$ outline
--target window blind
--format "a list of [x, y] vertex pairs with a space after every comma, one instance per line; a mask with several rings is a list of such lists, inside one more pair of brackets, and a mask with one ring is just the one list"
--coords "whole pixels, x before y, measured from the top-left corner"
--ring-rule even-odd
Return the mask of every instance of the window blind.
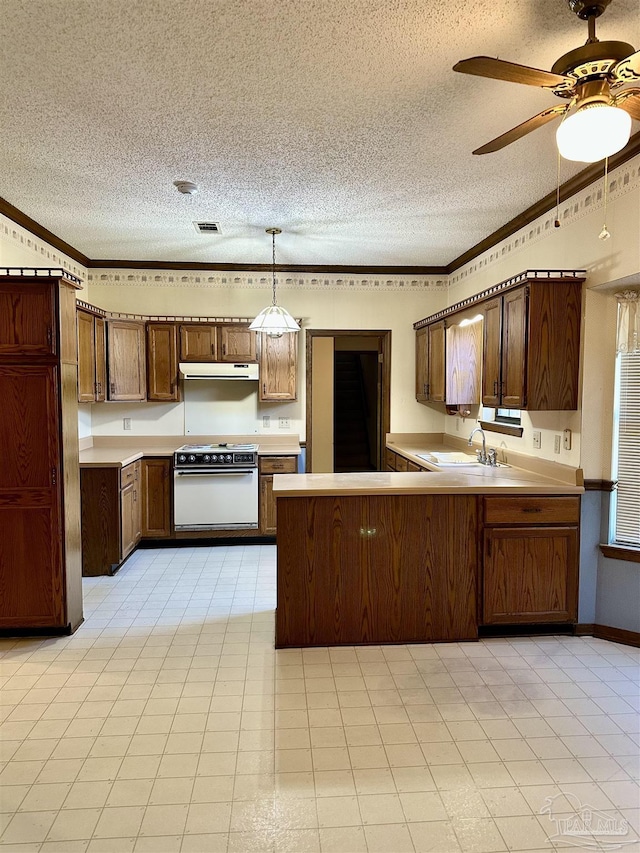
[[617, 472], [618, 485], [616, 494], [615, 539], [617, 544], [640, 547], [640, 351], [619, 353], [618, 388], [618, 418], [616, 442]]

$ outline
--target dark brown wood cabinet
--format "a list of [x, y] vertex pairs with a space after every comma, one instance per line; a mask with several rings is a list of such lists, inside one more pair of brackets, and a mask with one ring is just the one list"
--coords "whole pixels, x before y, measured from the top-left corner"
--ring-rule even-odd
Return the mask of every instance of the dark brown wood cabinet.
[[483, 549], [483, 586], [482, 618], [484, 624], [575, 622], [577, 618], [577, 590], [578, 582], [580, 497], [530, 497], [512, 496], [508, 497], [487, 497], [483, 498], [484, 520]]
[[264, 535], [275, 535], [277, 528], [276, 502], [273, 492], [273, 474], [286, 473], [291, 474], [297, 472], [297, 456], [265, 456], [259, 458], [259, 524], [260, 532]]
[[131, 552], [140, 540], [142, 528], [141, 462], [137, 461], [123, 467], [82, 468], [81, 474], [82, 520], [82, 572], [84, 576], [111, 575]]
[[259, 334], [260, 389], [259, 398], [262, 401], [288, 401], [297, 399], [296, 382], [297, 364], [298, 332], [284, 333], [279, 337], [272, 337], [264, 333]]
[[276, 647], [374, 643], [395, 643], [468, 640], [477, 637], [477, 498], [471, 495], [440, 495], [338, 496], [278, 497], [278, 559]]
[[573, 410], [577, 408], [579, 367], [582, 284], [581, 280], [561, 281], [541, 280], [509, 291], [484, 305], [483, 389], [482, 402], [488, 406], [542, 411], [547, 410]]
[[142, 528], [142, 538], [165, 538], [171, 536], [171, 521], [172, 517], [171, 498], [172, 494], [171, 481], [171, 459], [164, 457], [149, 457], [141, 459]]
[[78, 402], [100, 402], [106, 400], [106, 353], [105, 322], [103, 318], [84, 310], [79, 309], [76, 316], [77, 322], [78, 354]]
[[419, 402], [427, 402], [429, 398], [428, 353], [428, 338], [427, 331], [428, 327], [424, 327], [416, 331], [415, 339], [416, 379], [416, 400]]
[[5, 456], [0, 472], [0, 629], [50, 629], [54, 632], [71, 632], [82, 622], [77, 414], [77, 357], [75, 315], [75, 292], [81, 285], [75, 277], [54, 269], [45, 276], [0, 276], [0, 396], [4, 412], [0, 422], [0, 442]]
[[218, 338], [219, 360], [225, 362], [257, 363], [258, 359], [257, 354], [257, 334], [244, 325], [233, 325], [221, 324], [218, 328]]
[[109, 401], [142, 401], [146, 399], [145, 322], [110, 319], [107, 324], [107, 347], [108, 397]]
[[428, 335], [428, 399], [432, 402], [445, 402], [446, 396], [446, 352], [445, 325], [444, 320], [431, 324], [427, 327]]
[[178, 376], [178, 326], [173, 323], [163, 323], [149, 322], [146, 326], [146, 358], [147, 400], [161, 402], [177, 402], [180, 398]]
[[180, 328], [180, 362], [214, 362], [218, 360], [217, 329], [216, 324], [182, 324]]

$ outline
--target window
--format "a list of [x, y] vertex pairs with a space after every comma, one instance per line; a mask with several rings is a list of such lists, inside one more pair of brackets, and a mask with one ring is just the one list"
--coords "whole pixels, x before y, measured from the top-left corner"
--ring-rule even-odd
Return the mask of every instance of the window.
[[521, 425], [521, 412], [517, 409], [493, 408], [481, 407], [480, 412], [480, 423], [483, 429], [517, 437], [521, 437], [523, 433], [523, 428]]
[[497, 408], [495, 411], [494, 421], [516, 425], [520, 425], [521, 421], [521, 414], [519, 409], [513, 409]]
[[616, 367], [616, 398], [614, 408], [615, 419], [613, 461], [614, 475], [619, 483], [614, 493], [613, 543], [629, 547], [640, 548], [640, 351], [618, 352]]

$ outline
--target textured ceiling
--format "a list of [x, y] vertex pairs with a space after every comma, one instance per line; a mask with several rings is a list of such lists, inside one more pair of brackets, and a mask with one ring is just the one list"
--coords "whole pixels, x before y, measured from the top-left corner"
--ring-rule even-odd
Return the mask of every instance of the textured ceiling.
[[[456, 60], [481, 53], [543, 68], [586, 40], [586, 27], [561, 0], [259, 0], [0, 0], [2, 35], [0, 73], [0, 196], [91, 258], [191, 261], [219, 263], [269, 263], [270, 242], [263, 228], [277, 224], [284, 232], [277, 242], [278, 262], [299, 264], [440, 265], [450, 261], [553, 189], [556, 180], [555, 125], [546, 126], [499, 153], [473, 157], [471, 150], [556, 101], [552, 94], [539, 89], [455, 74], [451, 69]], [[598, 36], [640, 44], [639, 0], [615, 0], [598, 23]], [[197, 236], [191, 221], [200, 219], [220, 221], [221, 235]], [[201, 191], [195, 196], [181, 196], [172, 184], [175, 179], [195, 180]], [[580, 169], [567, 163], [561, 176], [566, 180]]]

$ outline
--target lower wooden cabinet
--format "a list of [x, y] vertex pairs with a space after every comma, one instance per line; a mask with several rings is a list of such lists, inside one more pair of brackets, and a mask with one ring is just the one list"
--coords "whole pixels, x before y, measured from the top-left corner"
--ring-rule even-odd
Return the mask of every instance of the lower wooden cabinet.
[[171, 459], [164, 457], [144, 458], [141, 462], [142, 506], [142, 538], [165, 538], [171, 536], [171, 520], [172, 516], [171, 507]]
[[280, 473], [297, 473], [297, 456], [270, 456], [259, 458], [259, 524], [260, 532], [264, 535], [276, 535], [276, 501], [273, 495], [273, 475]]
[[577, 621], [577, 596], [579, 561], [579, 529], [580, 497], [513, 497], [484, 498], [483, 571], [483, 624], [499, 624], [573, 622]]
[[109, 575], [122, 563], [140, 541], [142, 521], [141, 462], [137, 461], [123, 468], [87, 468], [81, 470], [82, 567], [84, 576]]

